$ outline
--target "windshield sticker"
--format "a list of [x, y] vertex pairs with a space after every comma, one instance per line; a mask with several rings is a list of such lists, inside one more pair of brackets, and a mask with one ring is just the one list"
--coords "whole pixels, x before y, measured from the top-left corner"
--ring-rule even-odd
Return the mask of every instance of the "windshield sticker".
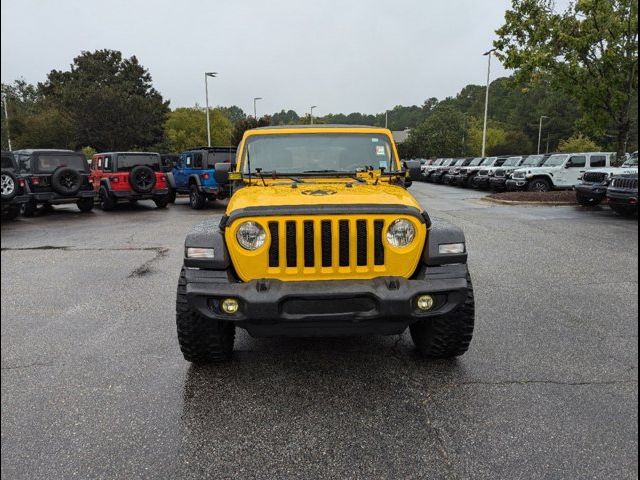
[[386, 156], [386, 154], [385, 147], [382, 145], [378, 145], [380, 146], [376, 146], [376, 155], [379, 156]]
[[377, 138], [372, 138], [371, 141], [375, 143], [379, 142], [379, 139]]
[[379, 163], [379, 168], [385, 168], [386, 170], [387, 166], [387, 161], [385, 160], [380, 160]]

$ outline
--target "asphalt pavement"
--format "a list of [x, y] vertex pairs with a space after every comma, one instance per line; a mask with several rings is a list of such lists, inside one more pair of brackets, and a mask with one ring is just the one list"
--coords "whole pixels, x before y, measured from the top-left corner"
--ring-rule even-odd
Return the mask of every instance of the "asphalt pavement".
[[240, 330], [233, 362], [222, 366], [193, 367], [182, 359], [175, 336], [175, 292], [187, 230], [202, 219], [223, 214], [224, 205], [214, 204], [204, 211], [192, 211], [183, 198], [163, 212], [146, 201], [111, 212], [78, 213], [73, 205], [1, 225], [1, 361], [2, 479], [123, 478], [310, 479], [314, 478], [537, 479], [635, 479], [638, 475], [638, 221], [620, 218], [606, 208], [496, 206], [479, 201], [479, 192], [416, 183], [411, 189], [431, 215], [457, 224], [466, 231], [477, 304], [476, 332], [469, 353], [454, 361], [424, 361], [416, 356], [408, 336], [331, 339], [253, 339]]

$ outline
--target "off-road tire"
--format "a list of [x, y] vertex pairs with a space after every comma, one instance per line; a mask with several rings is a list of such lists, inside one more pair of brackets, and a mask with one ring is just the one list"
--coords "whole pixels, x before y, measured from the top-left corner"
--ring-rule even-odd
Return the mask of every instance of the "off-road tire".
[[638, 209], [634, 207], [627, 206], [621, 205], [610, 205], [611, 209], [617, 214], [624, 217], [630, 218], [636, 216], [638, 216]]
[[198, 210], [202, 209], [206, 206], [207, 200], [206, 196], [201, 192], [199, 190], [197, 184], [190, 185], [189, 200], [190, 205], [192, 209]]
[[153, 200], [157, 208], [161, 209], [166, 208], [169, 203], [170, 198], [168, 194], [163, 196], [154, 197]]
[[99, 190], [99, 196], [100, 206], [103, 211], [111, 211], [115, 209], [117, 205], [117, 200], [115, 200], [103, 185]]
[[533, 192], [548, 192], [552, 190], [552, 186], [548, 180], [540, 178], [530, 180], [527, 187], [528, 191]]
[[588, 207], [592, 206], [596, 206], [602, 203], [603, 199], [584, 195], [580, 192], [576, 192], [576, 197], [577, 201], [580, 205]]
[[185, 272], [183, 268], [180, 274], [177, 291], [176, 308], [176, 317], [178, 341], [185, 360], [198, 364], [221, 363], [231, 360], [235, 338], [235, 326], [230, 322], [217, 321], [206, 318], [190, 308], [187, 301]]
[[61, 167], [54, 171], [51, 177], [51, 189], [63, 196], [73, 196], [80, 190], [82, 182], [82, 176], [80, 172], [70, 167]]
[[467, 297], [464, 303], [456, 309], [448, 314], [419, 321], [410, 327], [411, 336], [420, 355], [426, 358], [450, 358], [462, 355], [468, 350], [473, 334], [475, 315], [475, 307], [473, 286], [469, 274], [467, 280], [468, 286]]
[[82, 198], [77, 201], [77, 206], [81, 213], [88, 213], [92, 211], [94, 206], [94, 201], [93, 197], [89, 197], [85, 198]]
[[23, 216], [29, 218], [35, 216], [35, 215], [37, 211], [37, 204], [35, 201], [31, 200], [24, 204], [22, 211]]
[[156, 175], [152, 168], [145, 165], [137, 165], [129, 172], [129, 182], [133, 190], [139, 193], [144, 194], [152, 192], [156, 183]]
[[18, 191], [18, 181], [16, 176], [11, 171], [5, 170], [1, 170], [1, 197], [2, 201], [7, 201], [13, 199], [17, 195]]

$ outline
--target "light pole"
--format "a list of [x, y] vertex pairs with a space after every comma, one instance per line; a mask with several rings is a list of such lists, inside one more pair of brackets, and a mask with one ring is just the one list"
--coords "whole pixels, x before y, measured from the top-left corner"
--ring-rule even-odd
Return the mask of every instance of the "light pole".
[[486, 88], [485, 107], [484, 114], [483, 136], [482, 138], [482, 151], [481, 156], [485, 158], [486, 146], [487, 127], [488, 115], [489, 89], [490, 83], [490, 76], [491, 60], [492, 54], [498, 49], [494, 48], [482, 54], [488, 57], [487, 79]]
[[7, 136], [8, 146], [9, 151], [12, 151], [12, 147], [10, 138], [9, 123], [8, 110], [7, 108], [6, 95], [3, 94], [2, 97], [3, 107], [4, 105], [5, 120]]
[[540, 154], [541, 145], [542, 127], [543, 119], [547, 119], [550, 117], [544, 115], [540, 117], [539, 128], [539, 134], [538, 143], [537, 154]]
[[389, 110], [385, 111], [385, 128], [388, 128], [388, 111]]
[[206, 112], [207, 136], [208, 147], [211, 147], [211, 141], [210, 120], [209, 104], [208, 89], [208, 77], [214, 78], [219, 74], [216, 72], [205, 72], [205, 90]]
[[310, 124], [313, 125], [313, 110], [318, 107], [316, 106], [315, 105], [310, 107]]
[[256, 121], [257, 123], [257, 106], [256, 108], [257, 101], [264, 99], [261, 97], [256, 97], [253, 99], [254, 111], [254, 118]]

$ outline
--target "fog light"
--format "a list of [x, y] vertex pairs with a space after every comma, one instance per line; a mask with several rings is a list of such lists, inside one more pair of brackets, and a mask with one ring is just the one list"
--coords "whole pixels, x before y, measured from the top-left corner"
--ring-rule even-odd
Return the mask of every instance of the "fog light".
[[434, 307], [435, 303], [435, 299], [430, 295], [423, 295], [417, 298], [417, 306], [419, 310], [426, 311], [430, 310]]
[[221, 308], [223, 312], [229, 314], [233, 314], [237, 312], [239, 308], [239, 304], [237, 300], [232, 298], [228, 298], [223, 300], [221, 304]]

